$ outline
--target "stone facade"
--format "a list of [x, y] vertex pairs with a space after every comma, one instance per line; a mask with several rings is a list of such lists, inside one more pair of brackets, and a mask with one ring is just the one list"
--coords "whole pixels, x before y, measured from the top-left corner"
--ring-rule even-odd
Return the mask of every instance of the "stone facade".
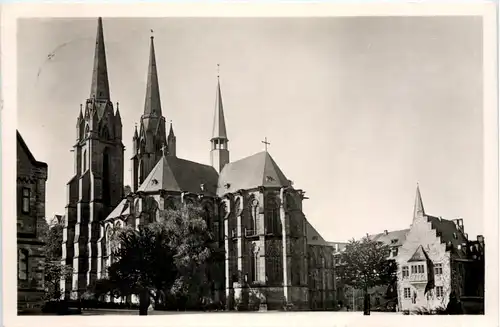
[[42, 229], [40, 227], [43, 225], [45, 217], [45, 200], [46, 184], [48, 168], [47, 163], [36, 161], [19, 133], [17, 131], [17, 229], [18, 275], [17, 281], [18, 285], [18, 310], [39, 307], [42, 303], [44, 292], [44, 243], [41, 238]]
[[[77, 141], [75, 147], [75, 176], [68, 184], [68, 201], [63, 249], [63, 262], [73, 266], [76, 272], [72, 281], [60, 281], [66, 297], [79, 297], [92, 281], [105, 276], [113, 260], [109, 235], [117, 228], [129, 227], [136, 228], [159, 220], [159, 211], [190, 203], [198, 203], [204, 208], [208, 225], [215, 237], [211, 245], [225, 253], [224, 262], [215, 263], [210, 269], [210, 278], [215, 281], [212, 296], [213, 302], [224, 303], [227, 308], [281, 309], [285, 306], [299, 310], [311, 308], [311, 294], [316, 308], [332, 308], [335, 286], [332, 248], [316, 231], [310, 244], [311, 228], [302, 210], [303, 191], [294, 188], [266, 150], [231, 163], [229, 158], [228, 138], [224, 118], [220, 80], [217, 86], [213, 132], [210, 141], [210, 166], [177, 158], [176, 139], [171, 124], [169, 135], [165, 137], [165, 119], [162, 113], [153, 38], [151, 42], [145, 105], [140, 124], [140, 131], [134, 130], [131, 164], [132, 176], [131, 193], [123, 195], [123, 148], [121, 136], [121, 120], [118, 109], [114, 112], [109, 97], [101, 19], [99, 19], [91, 97], [77, 121]], [[310, 279], [310, 256], [319, 257], [312, 268], [315, 277]]]
[[329, 246], [313, 245], [308, 245], [309, 273], [309, 307], [314, 310], [319, 309], [334, 309], [336, 302], [336, 295], [334, 261], [333, 249]]
[[479, 236], [480, 242], [470, 242], [464, 230], [462, 219], [449, 220], [431, 216], [425, 213], [419, 189], [417, 193], [413, 221], [410, 229], [397, 257], [398, 269], [397, 273], [398, 281], [398, 299], [400, 311], [414, 311], [422, 309], [433, 311], [447, 308], [450, 298], [462, 299], [467, 296], [481, 297], [484, 289], [484, 240]]
[[97, 279], [97, 259], [98, 255], [97, 242], [100, 237], [101, 223], [122, 198], [123, 192], [123, 163], [124, 147], [122, 143], [122, 127], [119, 109], [114, 110], [109, 97], [109, 87], [107, 77], [106, 59], [104, 51], [104, 43], [101, 20], [99, 19], [91, 94], [84, 107], [80, 105], [80, 113], [77, 118], [76, 131], [76, 141], [74, 146], [75, 164], [75, 175], [67, 184], [67, 199], [65, 227], [63, 239], [62, 254], [62, 264], [71, 266], [74, 271], [72, 280], [61, 280], [61, 290], [66, 298], [79, 298], [86, 290], [87, 286]]

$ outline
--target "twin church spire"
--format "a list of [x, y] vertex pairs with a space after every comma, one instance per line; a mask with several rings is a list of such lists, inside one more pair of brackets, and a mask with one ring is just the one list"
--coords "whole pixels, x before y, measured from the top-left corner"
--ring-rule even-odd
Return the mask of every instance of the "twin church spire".
[[95, 51], [94, 58], [94, 62], [92, 80], [90, 94], [90, 99], [110, 100], [109, 84], [108, 77], [106, 58], [104, 39], [103, 32], [102, 19], [100, 16], [98, 19], [98, 26], [97, 30]]

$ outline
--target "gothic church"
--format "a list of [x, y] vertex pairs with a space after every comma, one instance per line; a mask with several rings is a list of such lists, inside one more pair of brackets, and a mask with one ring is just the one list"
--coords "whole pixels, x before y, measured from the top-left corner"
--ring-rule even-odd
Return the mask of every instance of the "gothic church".
[[66, 208], [66, 223], [63, 241], [63, 263], [73, 266], [73, 279], [61, 280], [61, 288], [65, 298], [80, 298], [89, 284], [105, 276], [107, 268], [113, 261], [108, 238], [114, 228], [126, 226], [134, 227], [156, 221], [159, 217], [159, 210], [194, 202], [201, 204], [206, 214], [207, 224], [215, 236], [214, 242], [225, 254], [224, 262], [217, 263], [224, 269], [215, 269], [211, 278], [215, 283], [212, 292], [213, 301], [225, 303], [231, 309], [234, 302], [249, 301], [249, 294], [256, 294], [261, 306], [271, 309], [280, 307], [284, 304], [299, 309], [328, 309], [335, 305], [335, 280], [333, 260], [333, 249], [308, 222], [302, 210], [302, 201], [306, 198], [302, 190], [295, 189], [268, 152], [264, 151], [235, 161], [230, 160], [229, 141], [224, 115], [221, 87], [217, 81], [213, 130], [210, 142], [210, 166], [176, 157], [176, 137], [171, 123], [166, 134], [167, 125], [161, 105], [153, 36], [151, 40], [144, 111], [140, 119], [139, 129], [135, 128], [131, 158], [132, 193], [125, 195], [123, 190], [124, 148], [122, 141], [122, 123], [117, 103], [115, 109], [110, 97], [102, 21], [99, 17], [97, 32], [90, 97], [81, 108], [76, 124], [75, 161], [75, 175], [68, 183], [68, 200]]

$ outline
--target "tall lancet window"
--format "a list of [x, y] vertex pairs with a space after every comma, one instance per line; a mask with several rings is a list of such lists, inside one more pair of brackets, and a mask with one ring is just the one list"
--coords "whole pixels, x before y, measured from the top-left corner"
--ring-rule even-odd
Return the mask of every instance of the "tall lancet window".
[[253, 199], [250, 204], [250, 229], [255, 235], [258, 231], [258, 218], [259, 202], [255, 199]]
[[[107, 256], [106, 264], [106, 268], [107, 268], [113, 263], [112, 260], [113, 255], [112, 250], [111, 243], [112, 233], [112, 229], [108, 226], [106, 230], [105, 237], [106, 247], [105, 252], [106, 250], [106, 258]], [[104, 270], [107, 271], [107, 269]]]
[[279, 205], [277, 199], [274, 197], [269, 197], [266, 203], [266, 229], [267, 233], [273, 234], [277, 234], [279, 233], [281, 228], [281, 224], [279, 212]]
[[87, 150], [84, 150], [83, 157], [83, 165], [82, 165], [83, 167], [82, 172], [86, 172], [87, 168]]
[[109, 150], [106, 148], [103, 152], [103, 160], [102, 181], [102, 200], [104, 205], [110, 205], [111, 200], [110, 177], [111, 177], [110, 170], [110, 162]]
[[258, 245], [257, 244], [253, 244], [250, 255], [250, 264], [251, 276], [250, 280], [251, 282], [255, 282], [259, 281], [259, 277], [260, 261], [259, 255], [260, 249]]
[[141, 185], [144, 180], [144, 168], [143, 161], [141, 160], [139, 160], [138, 174], [139, 178], [138, 185], [139, 183], [138, 188]]

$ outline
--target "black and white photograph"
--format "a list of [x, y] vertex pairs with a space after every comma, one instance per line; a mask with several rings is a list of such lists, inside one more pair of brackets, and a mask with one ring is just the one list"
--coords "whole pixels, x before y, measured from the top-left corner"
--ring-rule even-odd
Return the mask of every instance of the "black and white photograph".
[[405, 14], [346, 13], [346, 9], [314, 15], [257, 14], [244, 16], [208, 14], [199, 9], [196, 15], [163, 13], [152, 7], [142, 15], [123, 5], [105, 8], [95, 4], [81, 9], [61, 8], [53, 13], [17, 10], [2, 29], [2, 48], [16, 46], [2, 57], [2, 72], [13, 78], [3, 81], [2, 144], [2, 218], [4, 311], [15, 319], [48, 319], [52, 316], [84, 317], [107, 316], [118, 326], [130, 323], [118, 316], [153, 316], [161, 320], [188, 316], [202, 325], [204, 319], [254, 322], [295, 316], [308, 320], [327, 314], [325, 321], [347, 325], [359, 318], [400, 320], [407, 315], [460, 315], [467, 319], [484, 319], [498, 307], [498, 123], [496, 96], [496, 35], [495, 6], [482, 5], [468, 15], [407, 9]]

